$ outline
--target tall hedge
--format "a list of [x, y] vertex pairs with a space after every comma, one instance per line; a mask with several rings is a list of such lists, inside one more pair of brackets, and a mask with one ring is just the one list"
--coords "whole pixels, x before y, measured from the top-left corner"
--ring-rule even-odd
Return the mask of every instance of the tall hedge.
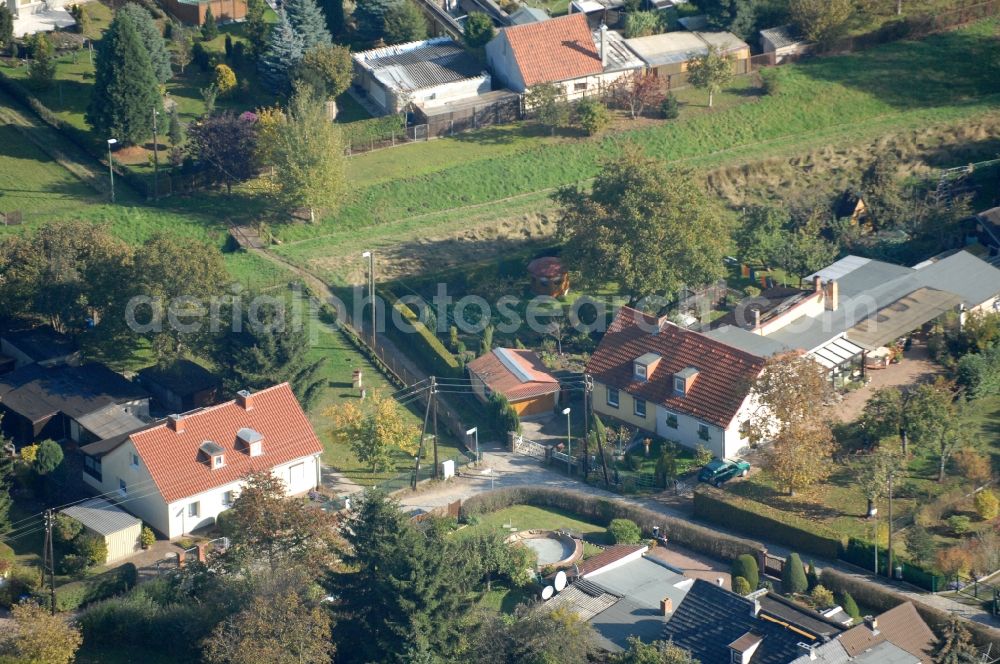
[[799, 555], [793, 551], [785, 562], [782, 572], [782, 590], [784, 594], [801, 594], [807, 591], [809, 586], [804, 566]]
[[527, 505], [564, 511], [596, 524], [607, 527], [613, 519], [621, 518], [633, 520], [646, 536], [651, 536], [653, 527], [658, 526], [663, 534], [672, 541], [698, 552], [723, 560], [731, 561], [743, 554], [759, 557], [765, 548], [760, 543], [726, 534], [695, 524], [687, 520], [667, 515], [616, 499], [600, 497], [573, 490], [544, 487], [525, 486], [506, 488], [473, 496], [464, 502], [461, 509], [462, 518], [495, 512], [516, 505]]
[[751, 589], [754, 590], [758, 588], [760, 579], [759, 576], [759, 566], [755, 557], [747, 554], [739, 555], [732, 565], [731, 572], [731, 577], [742, 577], [747, 581]]
[[[828, 567], [824, 569], [823, 576], [824, 585], [836, 593], [849, 593], [858, 603], [881, 613], [911, 600], [906, 596], [902, 595], [880, 583], [869, 580], [860, 575], [846, 573]], [[1000, 651], [1000, 636], [998, 630], [976, 622], [961, 618], [962, 623], [970, 632], [976, 645], [982, 649], [992, 647], [993, 652]], [[941, 610], [920, 602], [913, 602], [916, 610], [931, 629], [938, 633], [947, 625], [953, 614], [947, 611]]]
[[414, 328], [414, 332], [405, 332], [394, 324], [391, 311], [385, 324], [386, 336], [414, 353], [415, 357], [425, 370], [439, 377], [449, 377], [460, 376], [462, 372], [458, 360], [441, 342], [434, 333], [423, 324], [412, 310], [388, 291], [377, 291], [385, 299], [405, 322]]
[[767, 533], [769, 539], [802, 552], [835, 560], [846, 543], [844, 538], [830, 529], [820, 524], [748, 499], [742, 498], [712, 487], [702, 486], [694, 491], [694, 515], [698, 518], [747, 534]]

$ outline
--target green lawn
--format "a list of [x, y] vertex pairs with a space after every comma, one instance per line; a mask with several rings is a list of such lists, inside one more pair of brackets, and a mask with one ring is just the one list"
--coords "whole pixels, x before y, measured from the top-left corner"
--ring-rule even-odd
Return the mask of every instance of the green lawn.
[[[461, 538], [468, 537], [478, 532], [504, 528], [509, 525], [520, 530], [540, 529], [545, 530], [557, 530], [563, 528], [580, 534], [590, 542], [603, 545], [609, 544], [606, 528], [580, 519], [561, 510], [524, 505], [517, 505], [493, 513], [480, 516], [477, 523], [457, 531], [456, 536]], [[590, 551], [595, 551], [596, 547]]]

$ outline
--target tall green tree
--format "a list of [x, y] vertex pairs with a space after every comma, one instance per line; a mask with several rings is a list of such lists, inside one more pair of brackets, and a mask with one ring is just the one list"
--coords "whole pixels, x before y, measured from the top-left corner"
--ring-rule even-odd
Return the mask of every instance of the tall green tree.
[[898, 158], [890, 151], [879, 153], [863, 173], [860, 185], [860, 192], [868, 213], [874, 224], [880, 229], [893, 229], [912, 212], [912, 206], [901, 183], [897, 180], [899, 168]]
[[486, 44], [497, 34], [491, 18], [486, 14], [482, 12], [470, 12], [465, 25], [463, 35], [463, 39], [468, 47], [473, 49], [484, 48]]
[[13, 43], [13, 17], [11, 11], [5, 3], [0, 6], [0, 52], [4, 52], [8, 50]]
[[340, 658], [346, 662], [369, 662], [402, 663], [412, 661], [413, 650], [435, 653], [445, 661], [454, 654], [465, 629], [462, 618], [468, 607], [468, 593], [475, 570], [464, 561], [459, 543], [431, 529], [419, 532], [400, 510], [398, 503], [379, 491], [370, 489], [354, 508], [344, 531], [347, 544], [343, 557], [345, 571], [332, 575], [331, 584], [339, 598], [335, 636]]
[[316, 96], [322, 99], [334, 99], [347, 90], [351, 83], [353, 76], [353, 62], [349, 48], [340, 45], [333, 44], [316, 46], [306, 52], [296, 71], [296, 80], [312, 88]]
[[426, 39], [428, 34], [428, 25], [426, 17], [413, 0], [398, 0], [385, 11], [383, 36], [387, 44], [397, 44]]
[[870, 443], [874, 443], [891, 436], [903, 435], [903, 393], [897, 388], [892, 386], [877, 389], [866, 402], [860, 421], [861, 428]]
[[285, 11], [279, 11], [279, 21], [271, 28], [268, 40], [268, 44], [263, 56], [258, 60], [258, 68], [261, 80], [265, 87], [275, 93], [286, 93], [290, 91], [294, 71], [304, 56], [305, 50], [301, 36], [296, 33], [289, 22]]
[[555, 196], [560, 205], [559, 234], [566, 242], [563, 259], [589, 283], [605, 283], [612, 274], [622, 291], [633, 301], [651, 294], [673, 296], [683, 286], [709, 283], [723, 275], [723, 259], [729, 244], [729, 229], [722, 215], [708, 200], [690, 176], [682, 172], [668, 171], [662, 163], [645, 157], [635, 149], [629, 149], [619, 158], [606, 162], [597, 177], [589, 194], [577, 188], [564, 188]]
[[43, 90], [52, 87], [56, 69], [56, 64], [54, 50], [47, 34], [43, 32], [39, 32], [30, 37], [28, 43], [32, 60], [29, 69], [29, 82], [34, 89]]
[[144, 46], [150, 59], [151, 64], [159, 82], [166, 83], [172, 76], [171, 57], [162, 34], [150, 13], [143, 7], [133, 2], [129, 2], [117, 10], [117, 14], [126, 13], [132, 18]]
[[479, 616], [474, 620], [476, 627], [471, 636], [469, 660], [482, 664], [547, 664], [557, 662], [561, 664], [588, 664], [591, 656], [597, 654], [596, 633], [593, 627], [571, 610], [562, 609], [531, 611], [522, 605], [512, 616], [503, 616], [493, 612]]
[[215, 183], [222, 182], [226, 185], [227, 194], [231, 194], [232, 184], [249, 180], [256, 175], [256, 166], [254, 160], [257, 150], [257, 135], [254, 121], [245, 116], [230, 112], [204, 118], [189, 127], [188, 152], [206, 167], [206, 173]]
[[859, 470], [857, 478], [858, 485], [868, 502], [867, 514], [871, 514], [877, 501], [887, 496], [890, 476], [897, 477], [902, 469], [903, 460], [900, 453], [896, 450], [880, 447], [875, 453], [866, 457]]
[[99, 44], [95, 66], [95, 79], [85, 119], [99, 137], [115, 138], [124, 145], [135, 144], [150, 137], [154, 111], [160, 111], [162, 106], [156, 74], [134, 19], [130, 13], [123, 13], [116, 16]]
[[327, 26], [326, 18], [315, 0], [286, 0], [283, 5], [284, 10], [293, 29], [302, 39], [303, 47], [306, 51], [318, 46], [325, 46], [331, 43], [331, 36]]
[[757, 20], [759, 0], [701, 0], [699, 6], [708, 17], [711, 25], [716, 28], [734, 33], [742, 39], [747, 39], [754, 36]]
[[852, 0], [789, 0], [789, 9], [793, 22], [806, 40], [825, 43], [843, 34], [846, 28], [855, 6]]
[[478, 571], [486, 581], [486, 592], [491, 591], [493, 579], [504, 577], [517, 586], [525, 586], [531, 582], [536, 561], [533, 553], [523, 545], [513, 545], [507, 541], [503, 532], [496, 530], [490, 530], [478, 534], [464, 543], [470, 563], [478, 566]]
[[0, 656], [9, 655], [9, 661], [24, 664], [69, 664], [75, 660], [75, 654], [82, 642], [80, 630], [73, 624], [60, 615], [51, 615], [49, 611], [31, 600], [14, 604], [11, 608], [11, 625], [0, 634]]
[[565, 126], [569, 123], [571, 108], [565, 97], [565, 93], [561, 87], [551, 83], [540, 83], [531, 87], [525, 95], [524, 102], [525, 107], [540, 123], [549, 127], [553, 137], [560, 126]]
[[932, 654], [934, 664], [978, 664], [982, 661], [978, 650], [972, 640], [972, 635], [957, 616], [952, 615]]
[[307, 208], [314, 223], [317, 207], [330, 211], [339, 208], [345, 185], [345, 158], [341, 133], [338, 127], [327, 118], [323, 103], [307, 88], [299, 88], [289, 103], [286, 121], [277, 127], [271, 152], [278, 177], [276, 181], [278, 200], [289, 209]]
[[713, 107], [714, 95], [720, 91], [724, 85], [730, 81], [733, 75], [733, 65], [729, 58], [717, 46], [710, 46], [705, 54], [690, 61], [688, 68], [688, 80], [691, 85], [699, 89], [706, 90], [709, 96], [708, 106]]
[[322, 0], [321, 7], [326, 18], [327, 24], [327, 28], [332, 37], [337, 37], [343, 35], [346, 29], [344, 5], [344, 0]]
[[290, 310], [280, 302], [270, 302], [250, 292], [239, 296], [237, 311], [226, 318], [238, 321], [239, 325], [226, 325], [213, 354], [216, 364], [222, 371], [223, 385], [230, 394], [242, 389], [257, 390], [288, 381], [302, 406], [308, 409], [324, 383], [319, 373], [325, 358], [310, 360], [308, 334], [301, 320], [295, 320]]
[[744, 210], [741, 216], [740, 224], [734, 234], [739, 259], [745, 263], [759, 265], [766, 267], [776, 263], [782, 247], [787, 240], [786, 227], [790, 221], [788, 215], [778, 208], [766, 206], [753, 206]]
[[201, 27], [201, 33], [203, 41], [211, 41], [218, 37], [219, 32], [216, 20], [210, 6], [206, 10], [205, 17]]
[[62, 462], [64, 458], [64, 454], [61, 446], [53, 440], [47, 439], [39, 443], [36, 457], [33, 466], [35, 471], [40, 475], [47, 475], [53, 472]]
[[384, 38], [385, 26], [385, 16], [388, 11], [398, 0], [357, 0], [353, 14], [358, 40], [367, 43], [372, 43]]
[[808, 589], [808, 582], [802, 562], [799, 554], [793, 552], [786, 560], [782, 572], [782, 589], [784, 593], [793, 594], [805, 593]]
[[185, 135], [183, 126], [180, 120], [176, 104], [170, 111], [168, 130], [168, 137], [172, 146], [179, 147], [184, 141]]
[[266, 19], [267, 5], [265, 0], [247, 0], [247, 10], [244, 24], [244, 28], [250, 45], [250, 50], [253, 57], [258, 58], [266, 52], [270, 27]]

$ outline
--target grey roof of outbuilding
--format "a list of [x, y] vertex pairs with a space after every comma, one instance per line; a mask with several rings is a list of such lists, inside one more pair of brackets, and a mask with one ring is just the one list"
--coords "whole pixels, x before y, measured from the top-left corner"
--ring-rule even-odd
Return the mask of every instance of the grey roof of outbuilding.
[[36, 422], [61, 412], [74, 419], [97, 412], [114, 403], [122, 403], [149, 398], [149, 393], [101, 364], [92, 363], [77, 367], [61, 366], [46, 368], [33, 364], [0, 376], [0, 405], [32, 421]]
[[521, 25], [539, 22], [549, 20], [550, 17], [545, 10], [524, 5], [510, 15], [509, 20], [511, 25]]
[[850, 662], [850, 658], [840, 641], [834, 640], [817, 646], [812, 649], [812, 656], [807, 652], [791, 662], [791, 664], [811, 664], [814, 662], [817, 664], [846, 664]]
[[855, 656], [852, 661], [861, 664], [920, 664], [921, 660], [908, 652], [889, 642], [883, 642], [866, 651]]
[[144, 421], [127, 412], [120, 405], [112, 404], [104, 408], [76, 419], [79, 424], [100, 439], [106, 439], [138, 430], [145, 425]]
[[78, 521], [91, 530], [102, 535], [110, 535], [135, 526], [141, 524], [140, 520], [104, 499], [94, 498], [81, 503], [64, 509], [62, 513]]
[[141, 369], [138, 373], [140, 381], [161, 386], [178, 396], [185, 396], [216, 387], [221, 383], [219, 377], [198, 364], [187, 359], [179, 359], [170, 364], [163, 367], [155, 365]]
[[57, 359], [74, 353], [79, 349], [73, 338], [61, 333], [57, 332], [50, 326], [38, 326], [5, 330], [0, 336], [27, 355], [35, 362]]
[[799, 607], [786, 600], [770, 594], [766, 594], [757, 599], [761, 606], [761, 611], [821, 636], [832, 638], [844, 631], [844, 628], [827, 620], [819, 613]]
[[760, 357], [769, 357], [775, 354], [789, 350], [790, 348], [768, 336], [763, 336], [736, 326], [724, 325], [724, 326], [706, 331], [704, 335], [720, 342]]
[[[606, 63], [603, 69], [609, 72], [636, 69], [641, 68], [644, 64], [642, 59], [628, 46], [626, 41], [617, 31], [605, 30]], [[594, 42], [600, 54], [601, 29], [593, 31]]]
[[793, 45], [803, 41], [793, 26], [790, 24], [782, 26], [761, 30], [760, 35], [768, 40], [777, 49]]
[[388, 87], [400, 91], [411, 91], [445, 84], [481, 75], [483, 71], [481, 64], [458, 45], [449, 39], [433, 39], [414, 46], [406, 44], [395, 47], [385, 47], [355, 54], [354, 60], [371, 71], [375, 78]]

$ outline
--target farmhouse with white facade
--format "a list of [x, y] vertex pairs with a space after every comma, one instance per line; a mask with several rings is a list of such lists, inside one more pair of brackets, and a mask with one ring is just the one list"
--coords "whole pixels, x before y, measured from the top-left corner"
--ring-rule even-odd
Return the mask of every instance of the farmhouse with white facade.
[[174, 416], [138, 431], [84, 446], [84, 481], [97, 492], [110, 496], [119, 505], [171, 539], [212, 524], [217, 516], [231, 505], [248, 473], [267, 470], [285, 481], [288, 495], [304, 494], [319, 485], [321, 444], [288, 384], [284, 383], [253, 393], [241, 392], [236, 400]]

